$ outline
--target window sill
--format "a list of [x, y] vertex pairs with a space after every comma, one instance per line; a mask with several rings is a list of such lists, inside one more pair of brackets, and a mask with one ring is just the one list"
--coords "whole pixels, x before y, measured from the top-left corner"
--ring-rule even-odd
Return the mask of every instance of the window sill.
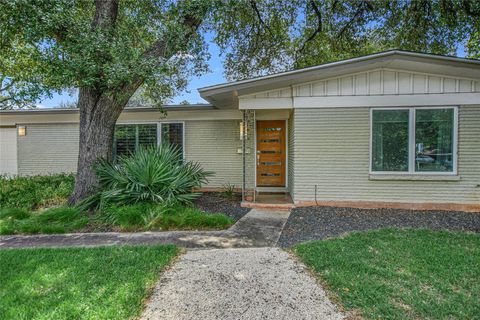
[[404, 180], [409, 181], [461, 181], [461, 177], [458, 175], [442, 174], [369, 174], [369, 180], [380, 181], [386, 181], [390, 180], [395, 181], [400, 181]]

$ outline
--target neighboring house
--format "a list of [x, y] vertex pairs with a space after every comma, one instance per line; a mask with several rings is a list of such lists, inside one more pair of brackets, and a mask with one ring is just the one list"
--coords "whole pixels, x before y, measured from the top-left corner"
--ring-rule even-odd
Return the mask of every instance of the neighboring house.
[[[166, 141], [181, 146], [186, 160], [198, 161], [207, 170], [215, 172], [206, 188], [220, 188], [227, 183], [242, 188], [246, 191], [272, 192], [279, 191], [289, 192], [296, 205], [324, 204], [362, 206], [377, 206], [480, 210], [480, 61], [400, 51], [390, 51], [288, 72], [198, 89], [210, 105], [166, 106], [168, 113], [164, 119], [159, 111], [149, 108], [127, 108], [118, 121], [114, 150], [117, 155], [128, 152], [139, 146]], [[4, 111], [0, 113], [0, 172], [8, 174], [28, 175], [75, 171], [78, 151], [78, 109], [39, 109], [34, 110]]]

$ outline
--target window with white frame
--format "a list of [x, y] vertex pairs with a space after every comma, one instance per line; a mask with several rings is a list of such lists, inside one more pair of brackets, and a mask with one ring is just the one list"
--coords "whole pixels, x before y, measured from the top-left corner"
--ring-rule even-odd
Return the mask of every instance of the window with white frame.
[[127, 155], [134, 152], [140, 148], [158, 145], [163, 142], [173, 145], [181, 151], [183, 156], [184, 132], [183, 123], [155, 123], [151, 124], [117, 124], [115, 130], [113, 152], [114, 158], [120, 155]]
[[455, 107], [413, 108], [385, 109], [373, 109], [371, 116], [371, 172], [384, 173], [456, 173], [456, 131], [457, 111]]

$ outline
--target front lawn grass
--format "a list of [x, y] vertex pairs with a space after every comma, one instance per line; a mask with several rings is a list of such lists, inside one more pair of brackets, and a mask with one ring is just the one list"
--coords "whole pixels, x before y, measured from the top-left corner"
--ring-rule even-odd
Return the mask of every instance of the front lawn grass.
[[402, 229], [385, 229], [381, 230], [350, 234], [346, 237], [305, 243], [295, 246], [294, 251], [320, 278], [326, 286], [347, 310], [360, 311], [366, 319], [478, 319], [480, 312], [480, 235], [471, 233]]
[[0, 250], [0, 319], [133, 319], [141, 313], [143, 302], [159, 277], [159, 273], [172, 259], [178, 252], [176, 247], [170, 245], [156, 246], [81, 248], [43, 249], [22, 249]]

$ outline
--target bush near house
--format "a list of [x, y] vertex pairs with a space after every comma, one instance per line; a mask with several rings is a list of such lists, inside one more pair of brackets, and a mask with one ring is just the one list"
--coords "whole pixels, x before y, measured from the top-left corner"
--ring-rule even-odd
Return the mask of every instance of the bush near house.
[[165, 144], [158, 148], [142, 149], [131, 155], [119, 157], [116, 162], [101, 160], [95, 168], [100, 181], [98, 192], [74, 208], [63, 207], [73, 188], [74, 176], [62, 174], [58, 175], [29, 177], [19, 177], [12, 179], [2, 179], [0, 194], [0, 234], [62, 233], [84, 231], [121, 231], [170, 230], [197, 230], [226, 229], [236, 221], [223, 214], [208, 214], [194, 207], [192, 201], [201, 194], [192, 191], [203, 184], [211, 173], [205, 171], [196, 163], [183, 161], [180, 150]]
[[193, 191], [208, 181], [207, 178], [214, 173], [205, 171], [198, 163], [183, 160], [182, 150], [166, 143], [158, 147], [142, 148], [130, 155], [117, 157], [115, 162], [102, 160], [94, 167], [100, 185], [97, 193], [79, 205], [83, 208], [101, 208], [113, 205], [130, 205], [140, 203], [170, 204], [174, 205], [178, 203], [191, 204], [193, 200], [199, 197], [200, 193]]
[[38, 176], [20, 177], [8, 178], [0, 175], [0, 208], [24, 208], [30, 210], [35, 210], [44, 207], [56, 206], [65, 204], [73, 189], [75, 178], [73, 174], [55, 174], [57, 175]]
[[320, 278], [336, 299], [349, 311], [359, 312], [365, 319], [477, 319], [480, 313], [480, 235], [471, 233], [406, 229], [384, 229], [382, 230], [354, 233], [341, 238], [309, 242], [295, 246], [294, 251]]

